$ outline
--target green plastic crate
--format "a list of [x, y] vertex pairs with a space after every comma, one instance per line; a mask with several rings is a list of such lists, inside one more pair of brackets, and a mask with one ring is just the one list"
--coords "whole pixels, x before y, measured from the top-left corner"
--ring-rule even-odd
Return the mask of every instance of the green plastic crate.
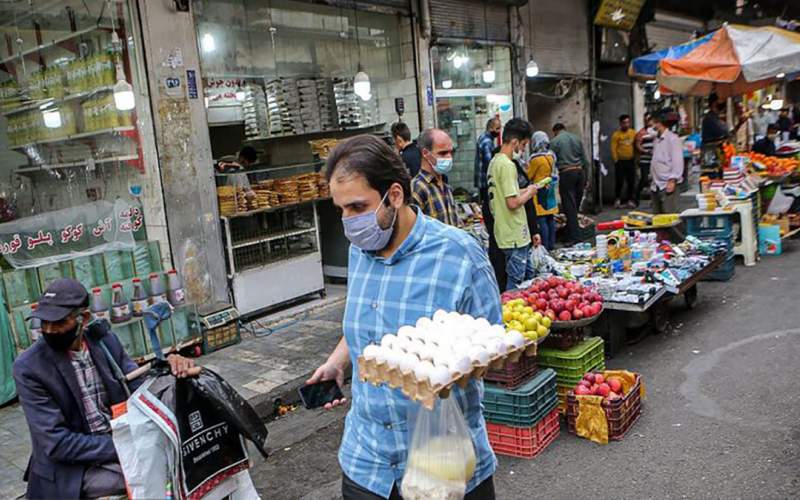
[[489, 421], [513, 426], [528, 427], [533, 426], [550, 411], [554, 408], [558, 400], [556, 388], [556, 372], [551, 369], [543, 369], [530, 380], [516, 389], [510, 390], [490, 384], [485, 384], [483, 402], [485, 418]]
[[134, 274], [133, 252], [127, 251], [108, 251], [103, 254], [105, 273], [109, 283], [114, 282], [121, 282], [133, 278]]
[[37, 272], [40, 289], [45, 290], [49, 284], [58, 279], [63, 278], [75, 278], [74, 273], [73, 266], [71, 261], [67, 261], [44, 265], [37, 267]]
[[604, 359], [601, 359], [600, 361], [586, 369], [584, 372], [579, 375], [561, 375], [558, 371], [556, 376], [557, 385], [562, 386], [568, 386], [573, 389], [583, 377], [586, 372], [592, 372], [601, 371], [606, 369]]
[[106, 284], [108, 281], [106, 277], [102, 253], [89, 256], [80, 257], [73, 259], [73, 265], [74, 277], [89, 290], [94, 287]]
[[4, 296], [9, 307], [16, 307], [38, 301], [41, 294], [39, 284], [38, 275], [34, 267], [29, 269], [10, 270], [3, 272], [2, 276], [3, 280]]
[[540, 348], [537, 353], [537, 361], [540, 366], [545, 366], [550, 367], [558, 371], [562, 369], [573, 371], [578, 371], [583, 370], [597, 357], [598, 353], [603, 353], [604, 348], [602, 338], [598, 337], [592, 337], [586, 339], [572, 348], [565, 351], [554, 348]]

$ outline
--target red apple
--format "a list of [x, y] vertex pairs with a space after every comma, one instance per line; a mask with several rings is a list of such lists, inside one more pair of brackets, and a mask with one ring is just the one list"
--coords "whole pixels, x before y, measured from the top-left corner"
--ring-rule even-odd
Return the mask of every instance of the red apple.
[[595, 380], [595, 375], [592, 373], [586, 373], [583, 377], [583, 379], [591, 384], [593, 384]]
[[576, 395], [588, 395], [592, 394], [591, 389], [583, 385], [579, 385], [575, 388], [574, 393]]
[[590, 317], [594, 316], [594, 313], [592, 307], [587, 305], [587, 306], [582, 307], [581, 309], [583, 313], [584, 317]]
[[579, 381], [577, 385], [583, 385], [587, 387], [591, 387], [591, 382], [585, 379], [583, 379]]
[[613, 391], [611, 391], [608, 396], [607, 399], [611, 401], [615, 400], [620, 399], [621, 396], [617, 393]]
[[571, 300], [566, 300], [564, 303], [564, 308], [571, 311], [575, 309], [576, 305], [575, 301]]
[[541, 298], [537, 300], [536, 303], [538, 309], [542, 310], [546, 309], [548, 304], [546, 300], [542, 298]]
[[599, 383], [597, 390], [597, 394], [601, 396], [606, 397], [610, 394], [611, 390], [607, 383], [601, 383], [600, 385]]
[[557, 317], [555, 312], [551, 309], [547, 309], [545, 312], [545, 314], [551, 321], [555, 321]]
[[595, 382], [598, 384], [605, 382], [605, 377], [601, 374], [595, 374]]
[[558, 318], [559, 318], [560, 321], [569, 321], [573, 318], [570, 312], [566, 310], [562, 310], [559, 314]]
[[619, 379], [615, 377], [610, 377], [607, 382], [612, 392], [617, 393], [621, 392], [622, 385]]
[[573, 301], [576, 302], [576, 303], [581, 301], [582, 300], [582, 296], [578, 294], [574, 293], [573, 293], [568, 296], [568, 299]]
[[569, 293], [569, 291], [565, 288], [561, 287], [558, 291], [558, 296], [563, 299], [565, 299], [568, 297]]
[[574, 308], [571, 313], [574, 319], [579, 320], [577, 319], [581, 319], [585, 316], [584, 315], [581, 309], [577, 308]]

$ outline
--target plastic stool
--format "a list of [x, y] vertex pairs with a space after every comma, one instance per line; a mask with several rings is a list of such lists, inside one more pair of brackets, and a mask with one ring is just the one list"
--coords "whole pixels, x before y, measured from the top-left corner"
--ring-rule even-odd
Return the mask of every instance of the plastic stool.
[[734, 210], [739, 213], [740, 217], [739, 225], [740, 229], [741, 241], [734, 246], [734, 254], [743, 256], [745, 266], [752, 266], [756, 264], [758, 259], [758, 248], [757, 229], [754, 222], [753, 215], [753, 206], [749, 200], [741, 203], [730, 203]]

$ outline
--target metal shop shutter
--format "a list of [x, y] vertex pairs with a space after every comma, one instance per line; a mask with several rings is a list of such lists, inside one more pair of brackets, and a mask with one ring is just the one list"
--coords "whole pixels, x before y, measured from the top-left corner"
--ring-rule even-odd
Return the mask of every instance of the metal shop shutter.
[[438, 38], [475, 39], [499, 42], [510, 42], [510, 32], [509, 9], [508, 4], [497, 2], [484, 2], [473, 0], [430, 0], [430, 12], [433, 35]]
[[[572, 75], [589, 74], [589, 48], [590, 26], [588, 20], [588, 10], [585, 0], [560, 0], [556, 2], [529, 2], [527, 8], [522, 10], [521, 15], [526, 26], [532, 22], [533, 28], [525, 44], [533, 49], [533, 56], [543, 74], [559, 74]], [[529, 13], [526, 9], [533, 9]]]

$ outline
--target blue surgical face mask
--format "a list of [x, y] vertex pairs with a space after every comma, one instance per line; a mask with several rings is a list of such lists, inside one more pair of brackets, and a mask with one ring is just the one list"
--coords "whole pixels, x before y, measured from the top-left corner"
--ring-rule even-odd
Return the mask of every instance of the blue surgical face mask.
[[434, 164], [434, 169], [438, 174], [442, 175], [446, 174], [451, 171], [453, 164], [452, 158], [438, 158], [435, 165]]
[[378, 251], [384, 249], [388, 244], [392, 236], [397, 214], [396, 209], [391, 223], [388, 228], [384, 229], [380, 227], [377, 216], [377, 212], [380, 208], [388, 195], [388, 190], [375, 211], [343, 218], [342, 221], [345, 235], [352, 244], [364, 251]]

